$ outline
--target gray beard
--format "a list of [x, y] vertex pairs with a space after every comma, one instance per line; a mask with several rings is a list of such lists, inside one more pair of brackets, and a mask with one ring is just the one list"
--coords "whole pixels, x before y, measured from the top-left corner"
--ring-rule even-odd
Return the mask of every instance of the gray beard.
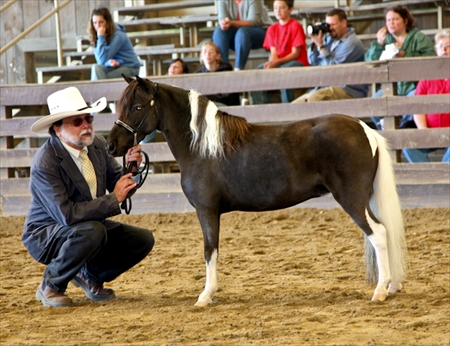
[[[87, 129], [80, 133], [80, 135], [78, 136], [73, 135], [66, 131], [65, 130], [63, 125], [61, 128], [61, 138], [64, 142], [72, 144], [79, 147], [89, 146], [93, 143], [95, 135], [95, 131], [93, 130]], [[82, 139], [82, 135], [86, 134], [87, 133], [91, 133], [91, 138], [84, 140]]]

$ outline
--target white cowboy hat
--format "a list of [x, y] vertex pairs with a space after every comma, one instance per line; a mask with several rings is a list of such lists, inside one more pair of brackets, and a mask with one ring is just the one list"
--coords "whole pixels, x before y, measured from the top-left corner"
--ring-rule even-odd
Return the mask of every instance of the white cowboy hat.
[[76, 87], [70, 87], [51, 94], [47, 99], [48, 107], [50, 111], [50, 115], [45, 116], [34, 123], [31, 127], [31, 131], [38, 132], [47, 131], [50, 126], [54, 123], [65, 118], [76, 115], [96, 113], [101, 111], [107, 107], [107, 101], [105, 97], [103, 97], [89, 106], [87, 104], [80, 92]]

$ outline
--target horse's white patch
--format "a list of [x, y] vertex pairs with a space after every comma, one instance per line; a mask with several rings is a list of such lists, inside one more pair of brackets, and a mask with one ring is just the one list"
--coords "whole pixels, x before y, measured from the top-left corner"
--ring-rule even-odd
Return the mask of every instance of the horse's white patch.
[[380, 299], [375, 300], [383, 300], [387, 297], [388, 293], [388, 286], [391, 280], [390, 264], [389, 260], [387, 238], [387, 232], [385, 227], [380, 223], [375, 222], [369, 215], [368, 211], [366, 209], [366, 217], [367, 221], [373, 232], [368, 238], [370, 242], [375, 249], [378, 267], [379, 276], [377, 286], [374, 293], [374, 297], [380, 296], [384, 298]]
[[189, 91], [189, 100], [190, 104], [191, 114], [190, 128], [193, 135], [192, 143], [195, 143], [198, 139], [199, 134], [198, 129], [197, 123], [198, 111], [198, 99], [200, 94], [194, 90]]
[[196, 306], [205, 306], [212, 303], [212, 299], [214, 294], [218, 288], [217, 266], [218, 252], [215, 248], [211, 255], [210, 261], [206, 265], [206, 281], [205, 286], [203, 291], [200, 295], [196, 304]]
[[377, 142], [375, 136], [375, 131], [371, 129], [368, 125], [363, 122], [364, 121], [359, 120], [360, 124], [363, 128], [368, 139], [372, 150], [372, 156], [375, 156], [376, 151], [378, 147]]
[[208, 157], [215, 158], [223, 156], [223, 137], [220, 131], [220, 119], [217, 115], [218, 109], [216, 105], [212, 101], [208, 101], [204, 116], [205, 126], [202, 133], [199, 132], [199, 129], [197, 124], [199, 115], [199, 106], [198, 108], [200, 94], [194, 90], [189, 91], [189, 98], [191, 110], [191, 117], [190, 126], [193, 137], [191, 147], [194, 147], [195, 142], [199, 142], [199, 152], [202, 157]]

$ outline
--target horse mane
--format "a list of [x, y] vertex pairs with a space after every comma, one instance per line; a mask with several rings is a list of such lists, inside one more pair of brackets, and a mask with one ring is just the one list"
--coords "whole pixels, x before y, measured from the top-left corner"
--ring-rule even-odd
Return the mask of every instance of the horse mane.
[[230, 115], [227, 113], [219, 111], [216, 105], [192, 89], [189, 93], [189, 98], [191, 113], [190, 127], [192, 135], [191, 150], [196, 151], [204, 158], [223, 158], [225, 154], [235, 150], [240, 144], [244, 143], [252, 125], [246, 119], [242, 117]]

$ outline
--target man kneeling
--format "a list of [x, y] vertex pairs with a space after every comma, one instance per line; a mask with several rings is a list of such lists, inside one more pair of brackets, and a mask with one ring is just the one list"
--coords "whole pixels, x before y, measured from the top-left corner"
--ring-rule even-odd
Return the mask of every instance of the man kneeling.
[[[51, 114], [43, 117], [32, 125], [31, 130], [37, 133], [48, 131], [51, 136], [35, 155], [31, 168], [30, 188], [32, 199], [26, 220], [22, 240], [28, 251], [35, 260], [46, 265], [42, 281], [37, 290], [36, 297], [45, 306], [61, 307], [73, 305], [72, 299], [64, 294], [70, 281], [76, 286], [82, 288], [88, 298], [94, 301], [105, 301], [115, 298], [114, 290], [103, 287], [104, 282], [110, 282], [145, 258], [154, 246], [154, 235], [148, 230], [106, 219], [121, 213], [120, 204], [137, 184], [131, 178], [131, 173], [122, 176], [122, 168], [113, 157], [108, 155], [105, 138], [95, 135], [92, 122], [95, 117], [91, 114], [102, 111], [107, 105], [106, 99], [102, 98], [89, 107], [77, 88], [70, 87], [51, 94], [47, 101]], [[126, 155], [126, 162], [136, 161], [139, 166], [142, 159], [139, 145], [130, 149]]]

